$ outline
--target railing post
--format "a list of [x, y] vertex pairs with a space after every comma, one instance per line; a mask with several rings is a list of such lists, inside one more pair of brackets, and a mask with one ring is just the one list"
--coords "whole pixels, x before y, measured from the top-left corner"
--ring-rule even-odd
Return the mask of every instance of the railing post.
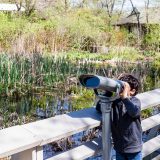
[[11, 160], [43, 160], [43, 146], [37, 146], [37, 147], [27, 150], [21, 152], [13, 155], [11, 158]]
[[36, 152], [36, 146], [35, 148], [29, 149], [16, 154], [12, 155], [11, 160], [37, 160], [37, 152], [36, 154], [37, 150]]
[[43, 160], [43, 146], [37, 146], [36, 149], [37, 160]]

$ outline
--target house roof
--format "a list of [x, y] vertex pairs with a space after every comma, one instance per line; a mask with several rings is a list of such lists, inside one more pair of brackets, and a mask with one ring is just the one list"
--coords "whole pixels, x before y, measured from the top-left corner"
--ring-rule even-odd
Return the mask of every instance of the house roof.
[[135, 12], [134, 10], [126, 17], [122, 18], [117, 22], [113, 25], [119, 25], [132, 24], [136, 24], [138, 23], [137, 18], [137, 16], [139, 16], [139, 20], [140, 24], [145, 24], [147, 23], [147, 19], [148, 19], [148, 23], [151, 24], [159, 24], [160, 22], [160, 8], [149, 8], [148, 10], [144, 9], [143, 10], [139, 12], [136, 8]]
[[[4, 3], [0, 3], [0, 11], [18, 11], [18, 9], [16, 5], [17, 4], [10, 4]], [[23, 7], [21, 7], [20, 11], [25, 11], [25, 8]]]

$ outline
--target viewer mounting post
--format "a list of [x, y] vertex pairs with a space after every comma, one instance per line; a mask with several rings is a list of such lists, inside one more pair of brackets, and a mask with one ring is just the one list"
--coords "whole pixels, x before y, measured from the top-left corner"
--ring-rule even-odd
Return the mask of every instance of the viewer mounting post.
[[[111, 142], [111, 109], [112, 103], [115, 99], [119, 98], [119, 94], [123, 89], [123, 82], [118, 80], [115, 80], [108, 78], [95, 75], [81, 75], [79, 78], [80, 83], [85, 87], [93, 89], [96, 95], [99, 99], [101, 104], [102, 120], [102, 136], [103, 156], [103, 160], [111, 160], [111, 147], [112, 149]], [[112, 92], [110, 93], [115, 92], [115, 94], [113, 94], [110, 96], [109, 96], [102, 92], [98, 92], [98, 89], [102, 90], [106, 92], [107, 91]]]
[[103, 150], [102, 155], [103, 153], [103, 159], [106, 160], [111, 160], [111, 120], [110, 122], [111, 114], [111, 108], [112, 102], [111, 98], [104, 96], [96, 94], [99, 98], [101, 103], [102, 119], [102, 142]]

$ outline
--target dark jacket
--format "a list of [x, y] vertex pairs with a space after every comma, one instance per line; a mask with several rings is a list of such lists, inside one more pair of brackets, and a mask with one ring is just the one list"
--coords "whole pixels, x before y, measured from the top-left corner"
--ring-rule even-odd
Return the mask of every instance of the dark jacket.
[[[111, 118], [111, 124], [112, 136], [115, 150], [121, 153], [134, 153], [138, 152], [142, 150], [142, 132], [140, 116], [141, 110], [141, 105], [140, 100], [135, 97], [131, 97], [131, 98], [122, 99], [118, 99], [114, 101], [112, 105]], [[101, 112], [100, 107], [100, 102], [98, 102], [96, 106], [96, 109]]]

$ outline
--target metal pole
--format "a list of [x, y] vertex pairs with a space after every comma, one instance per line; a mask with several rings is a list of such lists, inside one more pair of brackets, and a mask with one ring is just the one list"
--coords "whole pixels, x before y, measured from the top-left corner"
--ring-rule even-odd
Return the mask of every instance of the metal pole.
[[102, 99], [101, 102], [102, 119], [102, 138], [103, 154], [103, 160], [111, 160], [111, 124], [110, 120], [111, 114], [110, 116], [111, 112], [111, 108], [112, 102], [111, 102], [106, 99]]

